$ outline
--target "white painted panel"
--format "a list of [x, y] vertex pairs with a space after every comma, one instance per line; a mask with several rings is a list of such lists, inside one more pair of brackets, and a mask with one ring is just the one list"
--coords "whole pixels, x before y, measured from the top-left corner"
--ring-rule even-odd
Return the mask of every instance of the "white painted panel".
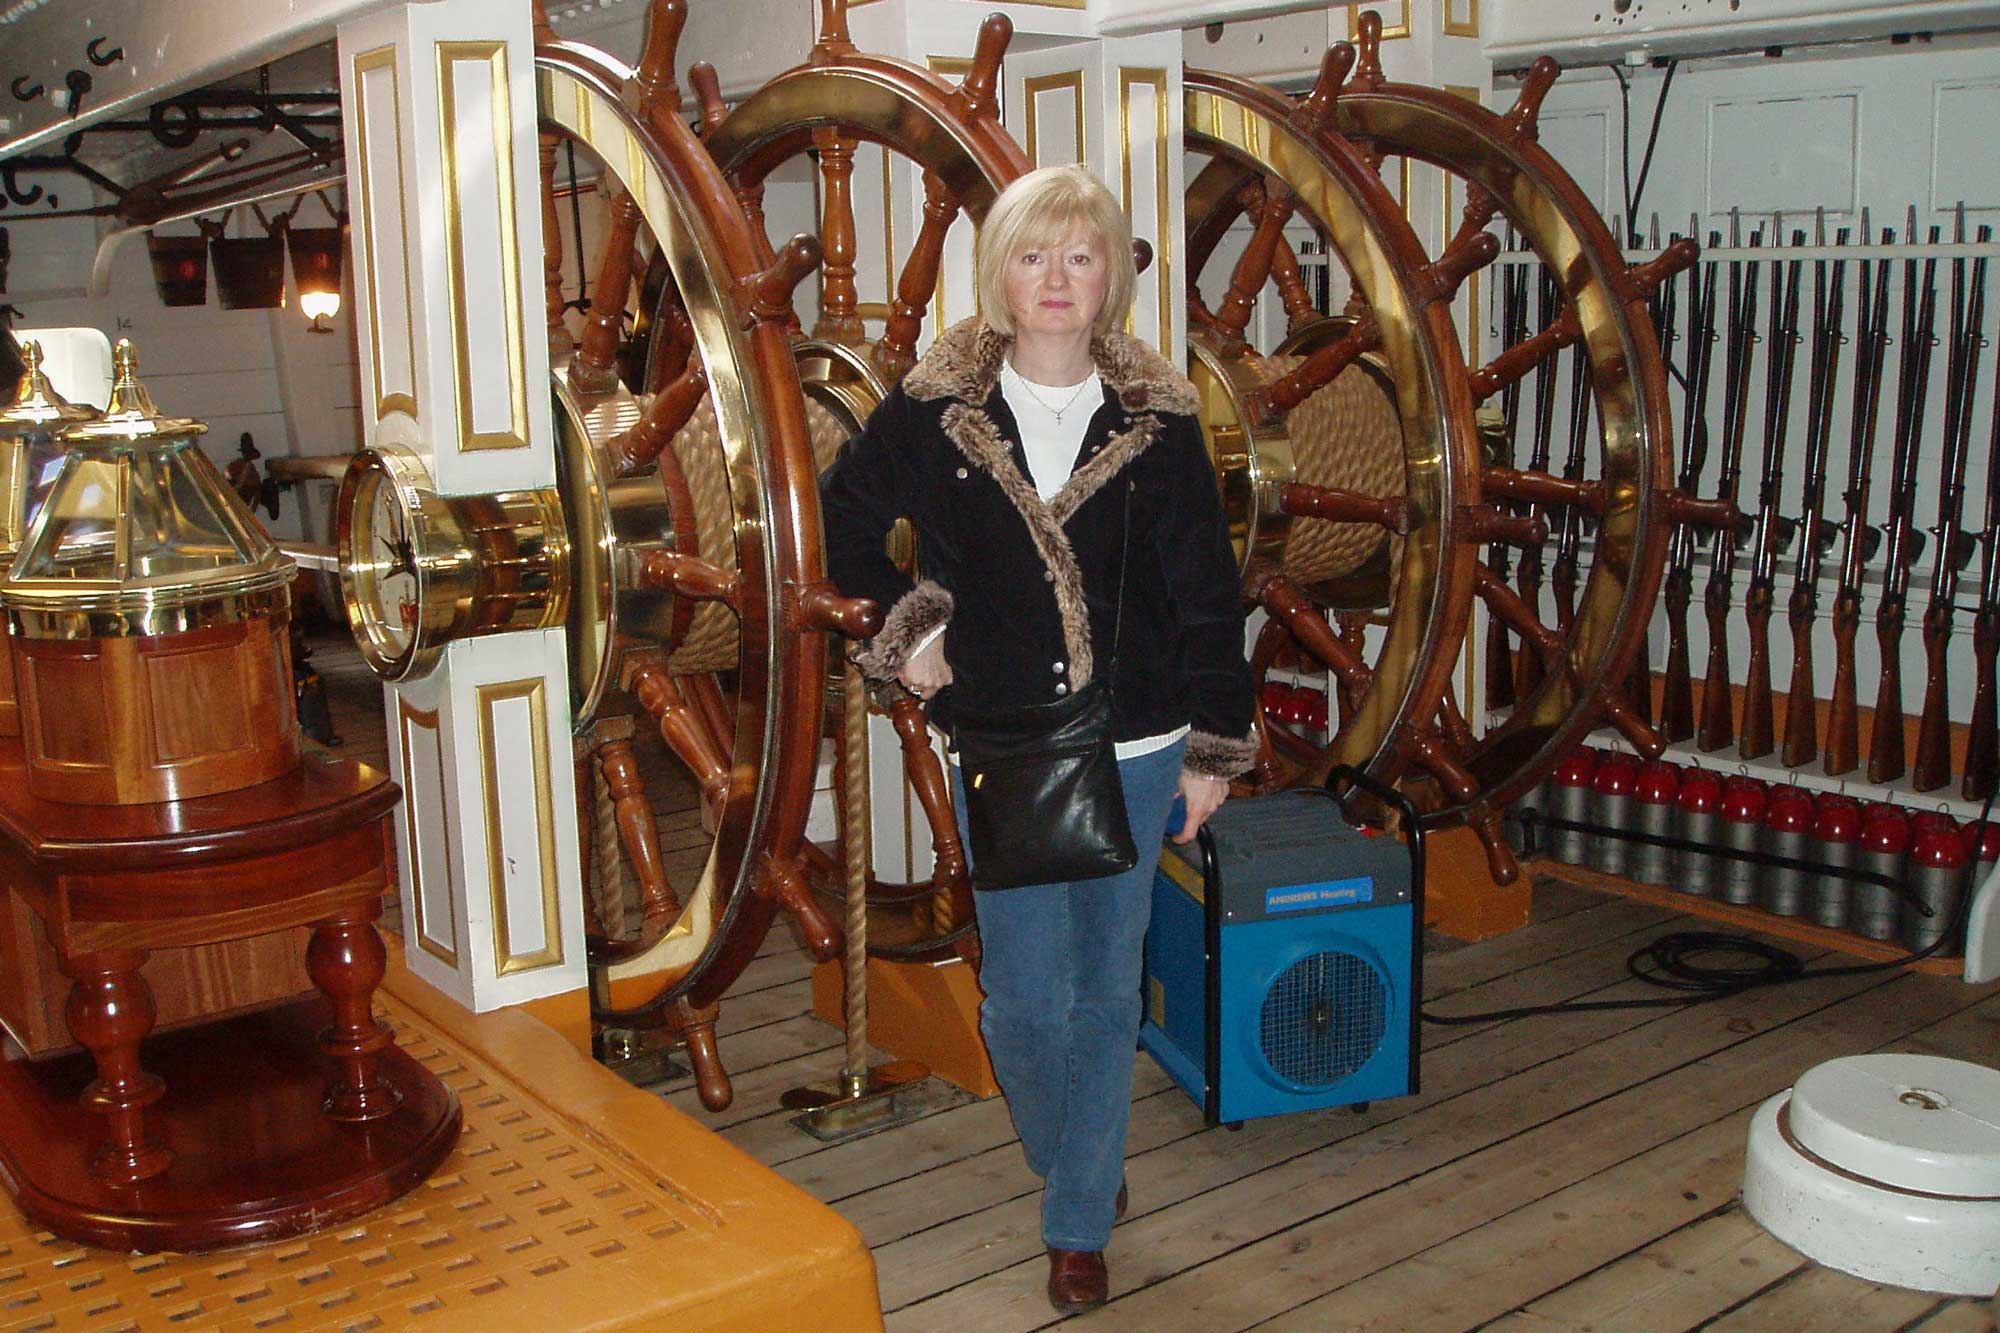
[[366, 138], [365, 184], [350, 190], [351, 206], [361, 215], [356, 221], [373, 232], [376, 242], [371, 254], [357, 231], [357, 253], [369, 253], [370, 275], [363, 298], [372, 304], [373, 336], [370, 349], [379, 398], [416, 394], [410, 302], [407, 179], [403, 155], [398, 73], [395, 65], [382, 63], [360, 71], [356, 139]]
[[1979, 81], [1939, 83], [1935, 90], [1931, 208], [1942, 211], [1962, 202], [1970, 209], [2000, 210], [2000, 122], [2000, 79]]
[[492, 153], [470, 149], [490, 138], [494, 94], [491, 65], [484, 59], [451, 61], [450, 89], [454, 103], [443, 111], [467, 149], [456, 156], [455, 186], [460, 200], [459, 233], [462, 257], [464, 365], [470, 379], [470, 420], [461, 425], [474, 435], [505, 435], [514, 433], [513, 388], [508, 374], [510, 326], [506, 284], [497, 279], [513, 257], [504, 253], [502, 225], [502, 201]]
[[498, 836], [501, 864], [493, 869], [504, 886], [508, 950], [516, 957], [541, 953], [550, 944], [544, 923], [540, 813], [537, 809], [539, 760], [547, 738], [537, 734], [532, 698], [524, 695], [495, 700], [491, 706], [494, 773], [500, 778], [492, 797], [500, 813]]
[[1600, 111], [1559, 112], [1546, 110], [1539, 121], [1539, 142], [1573, 178], [1601, 213], [1619, 211], [1609, 205], [1618, 197], [1618, 188], [1610, 177], [1610, 149], [1612, 125], [1610, 115]]
[[1857, 208], [1855, 174], [1860, 96], [1855, 92], [1842, 91], [1789, 97], [1716, 100], [1709, 116], [1707, 208], [1712, 212], [1732, 205], [1749, 212], [1802, 212], [1824, 207], [1830, 213], [1847, 214]]
[[[453, 870], [442, 821], [426, 821], [418, 834], [411, 896], [421, 904], [421, 942], [448, 955], [457, 955], [458, 947]], [[412, 803], [423, 810], [443, 810], [447, 795], [442, 772], [441, 732], [407, 725], [404, 732], [405, 757], [403, 776]]]

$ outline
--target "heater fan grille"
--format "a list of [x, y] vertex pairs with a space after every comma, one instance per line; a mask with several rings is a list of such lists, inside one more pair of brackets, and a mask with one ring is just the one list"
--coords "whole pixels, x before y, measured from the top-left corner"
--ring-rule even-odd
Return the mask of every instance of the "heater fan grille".
[[1309, 955], [1288, 966], [1275, 980], [1264, 998], [1260, 1018], [1260, 1050], [1274, 1073], [1293, 1084], [1309, 1088], [1327, 1087], [1353, 1074], [1375, 1054], [1387, 1028], [1390, 990], [1376, 966], [1350, 952], [1327, 951]]

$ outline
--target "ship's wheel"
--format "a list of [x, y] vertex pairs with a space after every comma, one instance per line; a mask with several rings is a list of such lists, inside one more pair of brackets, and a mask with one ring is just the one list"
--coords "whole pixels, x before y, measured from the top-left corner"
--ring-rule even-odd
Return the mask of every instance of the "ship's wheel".
[[[977, 224], [1000, 189], [1030, 167], [1026, 155], [1000, 124], [996, 82], [1013, 25], [1001, 14], [984, 21], [969, 70], [957, 85], [906, 62], [859, 52], [848, 37], [845, 0], [823, 0], [819, 39], [806, 63], [778, 75], [733, 109], [722, 106], [712, 71], [696, 65], [689, 78], [704, 102], [705, 143], [760, 231], [764, 181], [783, 164], [810, 154], [820, 183], [819, 239], [825, 257], [818, 317], [811, 331], [801, 329], [793, 347], [808, 403], [851, 435], [916, 359], [916, 346], [934, 302], [947, 233], [961, 216]], [[929, 825], [936, 866], [929, 882], [902, 884], [868, 880], [869, 951], [887, 957], [929, 960], [976, 949], [969, 877], [942, 767], [930, 744], [923, 706], [893, 683], [878, 695], [899, 737], [906, 776]], [[856, 230], [852, 190], [855, 147], [866, 141], [912, 164], [924, 184], [923, 222], [895, 279], [882, 332], [869, 340], [861, 317], [855, 279]], [[834, 859], [808, 850], [808, 864], [824, 894], [838, 895], [842, 876]], [[835, 786], [854, 781], [844, 730], [835, 728], [842, 741]]]
[[[1496, 878], [1510, 879], [1516, 868], [1498, 834], [1499, 810], [1532, 787], [1584, 733], [1608, 719], [1644, 752], [1658, 754], [1662, 742], [1624, 692], [1657, 595], [1671, 526], [1677, 521], [1728, 522], [1729, 508], [1691, 501], [1672, 488], [1672, 451], [1664, 370], [1646, 304], [1651, 292], [1695, 258], [1693, 243], [1678, 243], [1649, 265], [1628, 268], [1612, 237], [1575, 184], [1535, 140], [1535, 115], [1558, 70], [1552, 61], [1538, 61], [1513, 109], [1502, 115], [1443, 91], [1386, 81], [1379, 63], [1380, 18], [1363, 15], [1358, 59], [1322, 122], [1326, 133], [1353, 145], [1376, 171], [1393, 156], [1437, 165], [1463, 183], [1466, 211], [1436, 265], [1458, 279], [1497, 253], [1484, 229], [1503, 215], [1547, 265], [1545, 317], [1540, 331], [1508, 330], [1515, 340], [1468, 376], [1475, 403], [1510, 392], [1531, 370], [1548, 377], [1557, 354], [1574, 345], [1581, 421], [1594, 404], [1599, 422], [1597, 476], [1561, 476], [1484, 461], [1476, 468], [1480, 495], [1510, 502], [1526, 528], [1493, 524], [1495, 554], [1516, 543], [1536, 557], [1549, 525], [1588, 518], [1597, 531], [1587, 579], [1576, 587], [1574, 566], [1555, 570], [1557, 623], [1552, 629], [1483, 554], [1472, 559], [1472, 589], [1494, 620], [1523, 641], [1514, 711], [1478, 736], [1447, 693], [1418, 744], [1442, 747], [1444, 762], [1426, 765], [1440, 787], [1429, 818], [1470, 823], [1485, 839]], [[1288, 188], [1217, 161], [1195, 178], [1189, 197], [1190, 254], [1203, 256], [1245, 211], [1262, 208], [1246, 262], [1267, 225], [1270, 197]], [[1291, 341], [1368, 350], [1364, 305], [1345, 324], [1303, 318]], [[1319, 776], [1334, 758], [1266, 725], [1296, 770], [1273, 775], [1276, 782]], [[1281, 269], [1280, 288], [1295, 319], [1311, 313]]]
[[[1533, 537], [1534, 526], [1482, 504], [1478, 447], [1467, 368], [1448, 305], [1461, 280], [1493, 256], [1494, 242], [1476, 236], [1432, 261], [1371, 164], [1330, 126], [1354, 57], [1345, 45], [1331, 49], [1313, 91], [1301, 101], [1233, 76], [1188, 69], [1183, 83], [1186, 149], [1209, 157], [1188, 188], [1190, 366], [1250, 596], [1270, 615], [1252, 664], [1267, 669], [1280, 644], [1295, 644], [1329, 668], [1343, 703], [1325, 746], [1306, 748], [1261, 716], [1260, 785], [1277, 785], [1347, 762], [1394, 780], [1420, 773], [1457, 792], [1473, 784], [1438, 718], [1465, 633], [1481, 543]], [[1280, 234], [1294, 214], [1316, 228], [1354, 295], [1346, 316], [1320, 320]], [[1247, 210], [1255, 216], [1251, 238], [1229, 274], [1227, 295], [1210, 312], [1194, 284], [1230, 224]], [[1275, 275], [1296, 328], [1272, 356], [1257, 352], [1245, 336], [1255, 298]]]
[[[819, 261], [817, 242], [801, 236], [774, 253], [753, 228], [707, 152], [684, 122], [671, 72], [686, 0], [654, 0], [644, 56], [635, 71], [588, 47], [557, 41], [538, 12], [537, 71], [560, 486], [575, 554], [568, 634], [580, 756], [579, 791], [587, 841], [637, 878], [643, 919], [622, 940], [594, 931], [595, 1017], [628, 1026], [673, 1026], [687, 1036], [706, 1105], [726, 1105], [730, 1088], [713, 1048], [714, 1003], [754, 954], [780, 908], [790, 911], [817, 957], [837, 954], [842, 932], [808, 888], [800, 861], [817, 757], [826, 629], [864, 637], [879, 625], [879, 610], [838, 598], [824, 579], [811, 433], [789, 341], [790, 293]], [[603, 194], [605, 231], [590, 265], [592, 301], [577, 331], [564, 323], [556, 191], [559, 158], [574, 189], [589, 181]], [[672, 876], [632, 745], [639, 724], [656, 728], [698, 804], [697, 844]], [[655, 328], [654, 353], [635, 367], [628, 311], [645, 298], [634, 278], [653, 272]]]

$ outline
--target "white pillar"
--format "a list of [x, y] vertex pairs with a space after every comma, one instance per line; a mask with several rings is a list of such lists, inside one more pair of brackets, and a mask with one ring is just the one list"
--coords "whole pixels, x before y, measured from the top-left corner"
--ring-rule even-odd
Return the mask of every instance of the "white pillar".
[[[435, 0], [388, 9], [342, 25], [338, 41], [353, 242], [363, 430], [368, 443], [406, 447], [424, 460], [439, 495], [480, 495], [554, 485], [548, 353], [543, 333], [535, 85], [528, 5], [475, 0]], [[387, 688], [390, 763], [405, 792], [397, 830], [404, 932], [411, 969], [476, 1011], [582, 988], [586, 980], [565, 645], [561, 630], [547, 628], [451, 642], [429, 674]]]

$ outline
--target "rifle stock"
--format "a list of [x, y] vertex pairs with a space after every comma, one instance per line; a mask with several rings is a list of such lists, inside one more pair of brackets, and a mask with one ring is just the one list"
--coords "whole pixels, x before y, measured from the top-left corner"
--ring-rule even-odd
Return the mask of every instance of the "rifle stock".
[[[1916, 455], [1920, 443], [1934, 330], [1936, 258], [1924, 259], [1921, 295], [1909, 277], [1918, 265], [1915, 259], [1905, 260], [1904, 343], [1898, 389], [1896, 450], [1892, 470], [1885, 583], [1876, 619], [1881, 668], [1870, 740], [1869, 781], [1879, 784], [1894, 781], [1906, 772], [1906, 744], [1900, 657], [1912, 555]], [[1929, 239], [1934, 247], [1939, 239], [1939, 228], [1932, 227]], [[1910, 215], [1911, 242], [1915, 240], [1914, 207]]]
[[1996, 658], [2000, 658], [2000, 607], [1984, 601], [1974, 616], [1973, 633], [1975, 665], [1975, 686], [1961, 792], [1967, 800], [1982, 801], [1995, 792], [2000, 773], [2000, 735], [1996, 735], [1996, 727], [2000, 727], [2000, 709], [1996, 709]]
[[[1774, 714], [1769, 632], [1774, 600], [1774, 579], [1782, 521], [1779, 509], [1796, 352], [1801, 266], [1799, 259], [1772, 264], [1772, 321], [1766, 375], [1766, 396], [1759, 507], [1745, 609], [1749, 646], [1739, 750], [1743, 758], [1759, 758], [1773, 750]], [[1804, 232], [1793, 233], [1792, 245], [1804, 244]]]
[[[1953, 258], [1952, 328], [1947, 367], [1944, 425], [1946, 449], [1935, 538], [1932, 589], [1922, 628], [1926, 665], [1926, 685], [1911, 777], [1916, 791], [1929, 791], [1944, 787], [1951, 780], [1948, 648], [1951, 639], [1963, 545], [1960, 539], [1971, 416], [1984, 330], [1985, 257], [1974, 261], [1968, 301], [1964, 257]], [[1954, 233], [1957, 241], [1964, 242], [1963, 207]], [[1977, 238], [1983, 244], [1991, 239], [1991, 227], [1980, 227]]]
[[[1659, 722], [1662, 737], [1671, 743], [1694, 737], [1696, 729], [1687, 620], [1693, 597], [1692, 561], [1695, 544], [1694, 531], [1685, 523], [1673, 534], [1662, 596], [1666, 616], [1668, 639]], [[1690, 268], [1689, 328], [1683, 421], [1683, 447], [1679, 491], [1693, 496], [1705, 465], [1708, 445], [1706, 398], [1714, 337], [1714, 302], [1715, 264]], [[1710, 233], [1710, 248], [1719, 244], [1719, 236]], [[1698, 220], [1690, 222], [1692, 235]]]
[[[1724, 442], [1720, 496], [1734, 504], [1740, 477], [1758, 299], [1757, 260], [1731, 262], [1724, 386]], [[1728, 615], [1732, 595], [1737, 533], [1721, 528], [1714, 536], [1714, 561], [1703, 596], [1709, 643], [1696, 745], [1710, 753], [1731, 744], [1735, 733], [1728, 645]], [[1750, 246], [1760, 245], [1761, 237], [1753, 234]]]
[[[1842, 556], [1832, 616], [1835, 657], [1823, 770], [1832, 777], [1852, 771], [1859, 762], [1859, 729], [1855, 650], [1861, 614], [1860, 590], [1868, 553], [1868, 510], [1887, 336], [1889, 260], [1883, 259], [1860, 265], [1856, 381], [1852, 407]], [[1893, 243], [1894, 231], [1883, 229], [1882, 244]], [[1863, 235], [1868, 236], [1868, 222], [1864, 217]]]

